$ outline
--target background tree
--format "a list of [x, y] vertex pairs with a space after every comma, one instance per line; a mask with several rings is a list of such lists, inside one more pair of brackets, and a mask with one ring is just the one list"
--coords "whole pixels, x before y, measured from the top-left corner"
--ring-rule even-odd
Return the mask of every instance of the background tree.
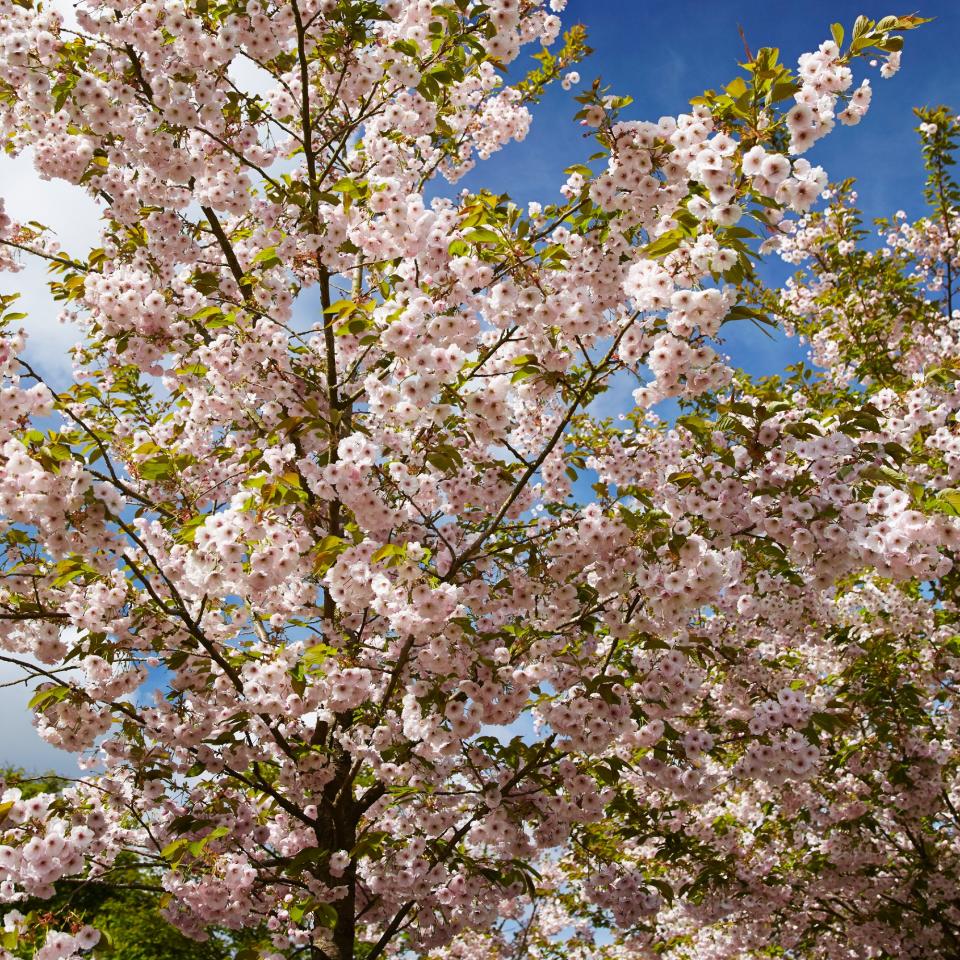
[[[506, 920], [505, 950], [526, 950], [542, 882], [577, 916], [577, 937], [612, 926], [622, 950], [647, 950], [650, 923], [673, 923], [673, 900], [687, 897], [676, 936], [712, 938], [733, 894], [779, 855], [787, 867], [808, 850], [791, 812], [817, 776], [854, 776], [861, 758], [823, 741], [846, 714], [827, 676], [856, 674], [858, 651], [821, 645], [858, 612], [843, 599], [852, 577], [918, 583], [946, 577], [960, 534], [927, 465], [908, 476], [924, 491], [918, 507], [880, 481], [902, 420], [833, 381], [821, 390], [745, 385], [714, 348], [724, 322], [771, 322], [753, 267], [756, 257], [786, 246], [828, 181], [802, 154], [838, 123], [857, 123], [871, 102], [869, 83], [854, 88], [851, 63], [867, 53], [893, 75], [912, 16], [857, 21], [788, 70], [772, 47], [759, 50], [733, 82], [656, 124], [621, 117], [629, 102], [594, 83], [576, 97], [600, 153], [569, 170], [559, 204], [521, 206], [485, 192], [430, 199], [437, 175], [452, 180], [528, 128], [529, 106], [585, 52], [583, 31], [575, 28], [523, 79], [503, 73], [527, 44], [559, 39], [558, 2], [318, 2], [80, 5], [76, 32], [27, 0], [1, 0], [0, 119], [11, 152], [32, 148], [39, 172], [78, 184], [102, 205], [101, 245], [84, 256], [63, 253], [40, 226], [0, 220], [4, 267], [34, 255], [50, 261], [54, 291], [85, 330], [72, 385], [57, 392], [23, 358], [10, 302], [0, 352], [0, 510], [4, 514], [1, 655], [41, 682], [32, 704], [43, 737], [86, 756], [91, 776], [54, 794], [3, 796], [0, 897], [53, 899], [64, 880], [135, 874], [165, 890], [163, 915], [191, 937], [215, 928], [258, 931], [257, 953], [342, 960], [461, 947]], [[89, 948], [96, 935], [37, 914], [14, 926], [52, 960]], [[759, 917], [729, 949], [793, 950], [793, 929], [775, 940], [764, 886], [738, 900]], [[755, 837], [705, 829], [743, 797], [784, 820]], [[623, 422], [597, 419], [590, 407], [620, 376], [639, 380]], [[696, 405], [675, 430], [654, 427], [649, 408], [668, 396]], [[946, 927], [929, 933], [919, 919], [903, 935], [947, 955]], [[876, 893], [853, 885], [852, 937]], [[596, 475], [591, 502], [572, 496], [572, 482]], [[921, 707], [905, 721], [924, 740], [930, 715]], [[240, 65], [265, 83], [264, 95], [245, 90]], [[897, 621], [890, 644], [913, 642]]]
[[[71, 932], [76, 933], [89, 926], [101, 933], [97, 952], [117, 960], [225, 960], [241, 953], [243, 947], [236, 937], [220, 930], [203, 942], [188, 938], [165, 920], [159, 911], [162, 888], [146, 886], [137, 870], [124, 874], [122, 856], [110, 876], [59, 883], [54, 898], [16, 903], [16, 913], [7, 910], [4, 931], [5, 947], [12, 948], [15, 956], [27, 958], [34, 955], [37, 934], [42, 942], [48, 920], [68, 921]], [[6, 789], [18, 789], [24, 801], [41, 794], [57, 793], [67, 785], [66, 780], [54, 774], [31, 776], [21, 769], [6, 768], [0, 774]]]

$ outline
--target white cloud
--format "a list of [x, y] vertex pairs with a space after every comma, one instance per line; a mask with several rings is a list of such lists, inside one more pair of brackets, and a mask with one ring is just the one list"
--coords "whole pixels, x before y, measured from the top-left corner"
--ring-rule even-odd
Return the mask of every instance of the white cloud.
[[[0, 688], [0, 764], [21, 767], [31, 773], [42, 773], [52, 771], [68, 776], [78, 776], [78, 770], [75, 755], [56, 748], [42, 740], [32, 725], [32, 715], [27, 705], [37, 681], [26, 684], [20, 683]], [[15, 665], [0, 662], [0, 684], [6, 684], [23, 677], [23, 671]]]
[[[17, 222], [37, 221], [51, 228], [65, 251], [82, 255], [97, 244], [99, 212], [95, 203], [79, 188], [64, 181], [45, 181], [34, 171], [31, 153], [25, 152], [14, 159], [0, 152], [0, 193], [7, 213]], [[62, 383], [71, 367], [66, 350], [80, 338], [78, 328], [61, 324], [57, 318], [63, 306], [52, 299], [47, 284], [49, 277], [45, 262], [24, 254], [20, 273], [0, 273], [0, 293], [21, 293], [15, 309], [29, 314], [20, 324], [29, 334], [27, 356], [43, 374]], [[34, 728], [28, 703], [38, 681], [18, 683], [25, 671], [12, 664], [0, 662], [0, 764], [14, 765], [35, 773], [52, 771], [68, 776], [77, 776], [76, 755], [58, 749], [43, 741]], [[53, 0], [52, 6], [60, 11], [68, 25], [77, 26], [71, 5], [60, 0]]]
[[[6, 213], [17, 223], [38, 222], [49, 228], [64, 253], [81, 258], [99, 244], [102, 209], [81, 187], [62, 180], [44, 180], [34, 169], [32, 152], [28, 150], [13, 158], [0, 151], [0, 193]], [[20, 293], [14, 310], [28, 314], [19, 324], [28, 334], [26, 357], [56, 388], [71, 382], [69, 348], [82, 338], [78, 326], [62, 323], [58, 318], [64, 306], [53, 299], [47, 283], [51, 278], [46, 260], [21, 253], [22, 270], [16, 273], [0, 273], [0, 294]], [[52, 771], [75, 777], [79, 772], [74, 755], [53, 747], [41, 739], [34, 728], [27, 704], [37, 683], [7, 685], [23, 676], [18, 667], [0, 662], [0, 765], [11, 764], [36, 773]], [[268, 74], [248, 60], [239, 59], [231, 66], [231, 77], [243, 88], [263, 96], [276, 84]], [[72, 8], [62, 0], [53, 0], [52, 6], [64, 16], [67, 25], [76, 26]], [[293, 160], [277, 163], [275, 169], [291, 169], [297, 164]]]
[[[30, 152], [25, 152], [15, 159], [0, 153], [0, 192], [7, 214], [16, 222], [36, 221], [50, 228], [65, 252], [82, 257], [97, 244], [100, 212], [95, 202], [80, 188], [62, 180], [42, 180], [34, 169]], [[62, 383], [71, 368], [67, 350], [80, 339], [78, 327], [63, 324], [57, 319], [63, 305], [53, 300], [47, 285], [50, 275], [45, 261], [23, 253], [20, 258], [24, 268], [19, 273], [0, 273], [0, 294], [21, 293], [15, 309], [29, 315], [19, 323], [28, 333], [27, 357], [46, 376], [52, 377], [56, 383]]]

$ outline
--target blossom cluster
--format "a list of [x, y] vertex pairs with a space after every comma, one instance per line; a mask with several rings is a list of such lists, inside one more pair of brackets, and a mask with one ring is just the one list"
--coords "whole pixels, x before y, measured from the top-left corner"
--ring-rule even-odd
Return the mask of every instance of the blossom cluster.
[[[81, 755], [90, 774], [61, 796], [8, 794], [0, 821], [0, 899], [48, 898], [70, 878], [108, 875], [131, 852], [164, 890], [163, 916], [194, 938], [215, 929], [258, 931], [257, 952], [343, 959], [386, 952], [478, 956], [500, 919], [542, 918], [545, 946], [583, 921], [561, 903], [565, 889], [618, 946], [661, 947], [658, 931], [675, 927], [717, 956], [737, 956], [723, 919], [743, 916], [744, 944], [765, 931], [785, 894], [764, 878], [837, 850], [837, 881], [868, 901], [883, 886], [852, 869], [832, 826], [854, 820], [867, 768], [889, 809], [908, 809], [898, 760], [878, 742], [862, 761], [853, 732], [887, 718], [874, 649], [895, 642], [926, 685], [898, 680], [919, 713], [902, 751], [910, 768], [953, 776], [933, 681], [953, 669], [935, 650], [951, 598], [929, 599], [917, 585], [951, 582], [960, 529], [939, 461], [958, 466], [953, 371], [923, 376], [937, 351], [953, 354], [957, 324], [936, 335], [905, 309], [909, 346], [883, 367], [882, 389], [855, 392], [848, 344], [857, 309], [839, 310], [837, 283], [825, 276], [758, 304], [807, 335], [827, 369], [821, 383], [752, 384], [721, 355], [724, 324], [769, 319], [758, 305], [754, 258], [775, 250], [798, 261], [822, 238], [817, 201], [827, 174], [799, 154], [870, 104], [868, 86], [851, 91], [854, 60], [873, 48], [892, 55], [914, 17], [859, 22], [843, 53], [838, 40], [800, 58], [798, 76], [763, 49], [725, 95], [707, 94], [679, 115], [649, 122], [624, 117], [627, 103], [596, 86], [576, 95], [604, 162], [568, 169], [555, 203], [517, 203], [482, 191], [447, 195], [437, 176], [452, 183], [502, 147], [523, 137], [549, 84], [572, 88], [585, 47], [582, 29], [560, 35], [560, 3], [289, 0], [228, 11], [199, 3], [134, 2], [118, 9], [79, 3], [75, 36], [57, 13], [0, 0], [0, 125], [13, 152], [31, 150], [40, 174], [85, 189], [103, 210], [100, 245], [81, 258], [59, 254], [44, 230], [24, 233], [0, 214], [0, 270], [31, 254], [53, 261], [52, 291], [84, 328], [72, 383], [55, 392], [23, 358], [24, 337], [6, 320], [0, 350], [0, 643], [5, 655], [37, 682], [32, 704], [40, 734]], [[51, 919], [42, 956], [67, 958], [95, 944], [95, 932], [64, 933]], [[541, 66], [515, 81], [503, 69], [534, 43]], [[672, 425], [658, 419], [659, 400], [680, 397], [686, 412]], [[236, 79], [245, 64], [268, 89], [251, 92]], [[924, 789], [909, 809], [927, 818], [937, 803]], [[599, 415], [613, 396], [621, 422]]]

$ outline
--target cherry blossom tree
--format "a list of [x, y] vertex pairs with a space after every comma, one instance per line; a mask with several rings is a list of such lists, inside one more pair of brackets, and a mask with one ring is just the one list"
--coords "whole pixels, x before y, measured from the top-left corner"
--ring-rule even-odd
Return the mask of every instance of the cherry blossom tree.
[[[5, 949], [27, 943], [42, 960], [59, 960], [96, 947], [98, 933], [28, 907], [68, 884], [137, 874], [177, 928], [200, 940], [215, 928], [253, 933], [256, 956], [346, 960], [384, 956], [673, 955], [957, 956], [954, 858], [953, 552], [957, 547], [955, 339], [956, 191], [947, 173], [955, 127], [946, 110], [924, 115], [934, 213], [919, 225], [889, 224], [889, 251], [853, 253], [860, 239], [848, 186], [823, 214], [808, 214], [829, 181], [803, 154], [824, 135], [865, 115], [873, 88], [852, 74], [859, 57], [883, 57], [882, 76], [897, 72], [903, 33], [920, 17], [860, 18], [788, 69], [772, 47], [758, 50], [728, 86], [695, 99], [689, 112], [651, 122], [625, 118], [631, 101], [578, 77], [585, 31], [560, 25], [563, 2], [344, 0], [80, 3], [76, 30], [31, 0], [0, 0], [0, 119], [8, 152], [31, 151], [39, 174], [78, 184], [104, 211], [99, 248], [68, 254], [41, 225], [0, 218], [0, 269], [45, 258], [65, 316], [83, 327], [70, 386], [56, 390], [25, 357], [11, 297], [2, 304], [0, 656], [39, 683], [32, 702], [40, 735], [79, 756], [86, 775], [58, 794], [7, 791], [0, 806], [0, 899], [11, 904]], [[533, 106], [552, 82], [573, 90], [598, 153], [569, 168], [555, 205], [442, 188], [530, 128]], [[808, 337], [825, 372], [752, 383], [717, 351], [728, 322], [783, 325]], [[774, 252], [808, 265], [808, 273], [781, 294], [763, 289], [754, 262]], [[674, 426], [660, 422], [652, 407], [673, 397], [687, 408]], [[621, 404], [620, 420], [598, 417], [594, 401], [607, 391]]]
[[[902, 211], [878, 223], [881, 248], [870, 244], [851, 181], [830, 189], [827, 209], [804, 217], [778, 244], [781, 257], [803, 268], [785, 290], [764, 293], [764, 305], [790, 333], [809, 339], [814, 365], [799, 365], [782, 377], [754, 380], [739, 372], [725, 396], [696, 398], [666, 437], [663, 426], [636, 431], [651, 476], [667, 474], [691, 526], [717, 508], [727, 518], [744, 486], [771, 508], [746, 529], [769, 562], [751, 556], [752, 586], [713, 604], [686, 628], [683, 650], [701, 667], [702, 687], [642, 727], [647, 752], [619, 751], [618, 796], [604, 818], [576, 830], [576, 848], [546, 860], [533, 897], [505, 902], [495, 929], [465, 932], [429, 957], [726, 958], [955, 957], [960, 955], [960, 846], [960, 779], [955, 698], [960, 654], [957, 620], [957, 569], [947, 564], [956, 548], [960, 471], [957, 429], [960, 311], [953, 309], [959, 255], [960, 193], [949, 173], [960, 134], [958, 117], [945, 108], [919, 111], [930, 214], [911, 224]], [[941, 543], [935, 573], [909, 568], [908, 554], [920, 543]], [[731, 450], [738, 461], [737, 487], [724, 491], [714, 472]], [[656, 681], [664, 685], [664, 655], [647, 654]], [[797, 777], [799, 751], [810, 747], [815, 766]], [[701, 759], [692, 779], [677, 758]], [[658, 635], [646, 648], [663, 649]]]

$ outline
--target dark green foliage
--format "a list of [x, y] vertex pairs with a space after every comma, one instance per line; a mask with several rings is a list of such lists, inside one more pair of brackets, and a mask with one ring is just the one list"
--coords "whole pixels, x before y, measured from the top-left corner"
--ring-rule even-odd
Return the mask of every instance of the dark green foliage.
[[[163, 891], [144, 870], [124, 869], [122, 859], [104, 880], [66, 880], [57, 885], [57, 894], [49, 900], [32, 900], [13, 905], [29, 918], [56, 917], [59, 929], [75, 929], [88, 924], [101, 931], [102, 939], [93, 952], [94, 957], [106, 960], [227, 960], [237, 955], [243, 944], [229, 932], [217, 933], [204, 943], [189, 939], [168, 923], [159, 911]], [[6, 787], [18, 787], [26, 798], [42, 792], [59, 792], [68, 782], [52, 774], [30, 777], [21, 770], [0, 769], [0, 779]], [[29, 923], [12, 952], [25, 960], [32, 956], [35, 948]], [[38, 930], [46, 925], [37, 923]], [[129, 854], [126, 862], [133, 863]]]

